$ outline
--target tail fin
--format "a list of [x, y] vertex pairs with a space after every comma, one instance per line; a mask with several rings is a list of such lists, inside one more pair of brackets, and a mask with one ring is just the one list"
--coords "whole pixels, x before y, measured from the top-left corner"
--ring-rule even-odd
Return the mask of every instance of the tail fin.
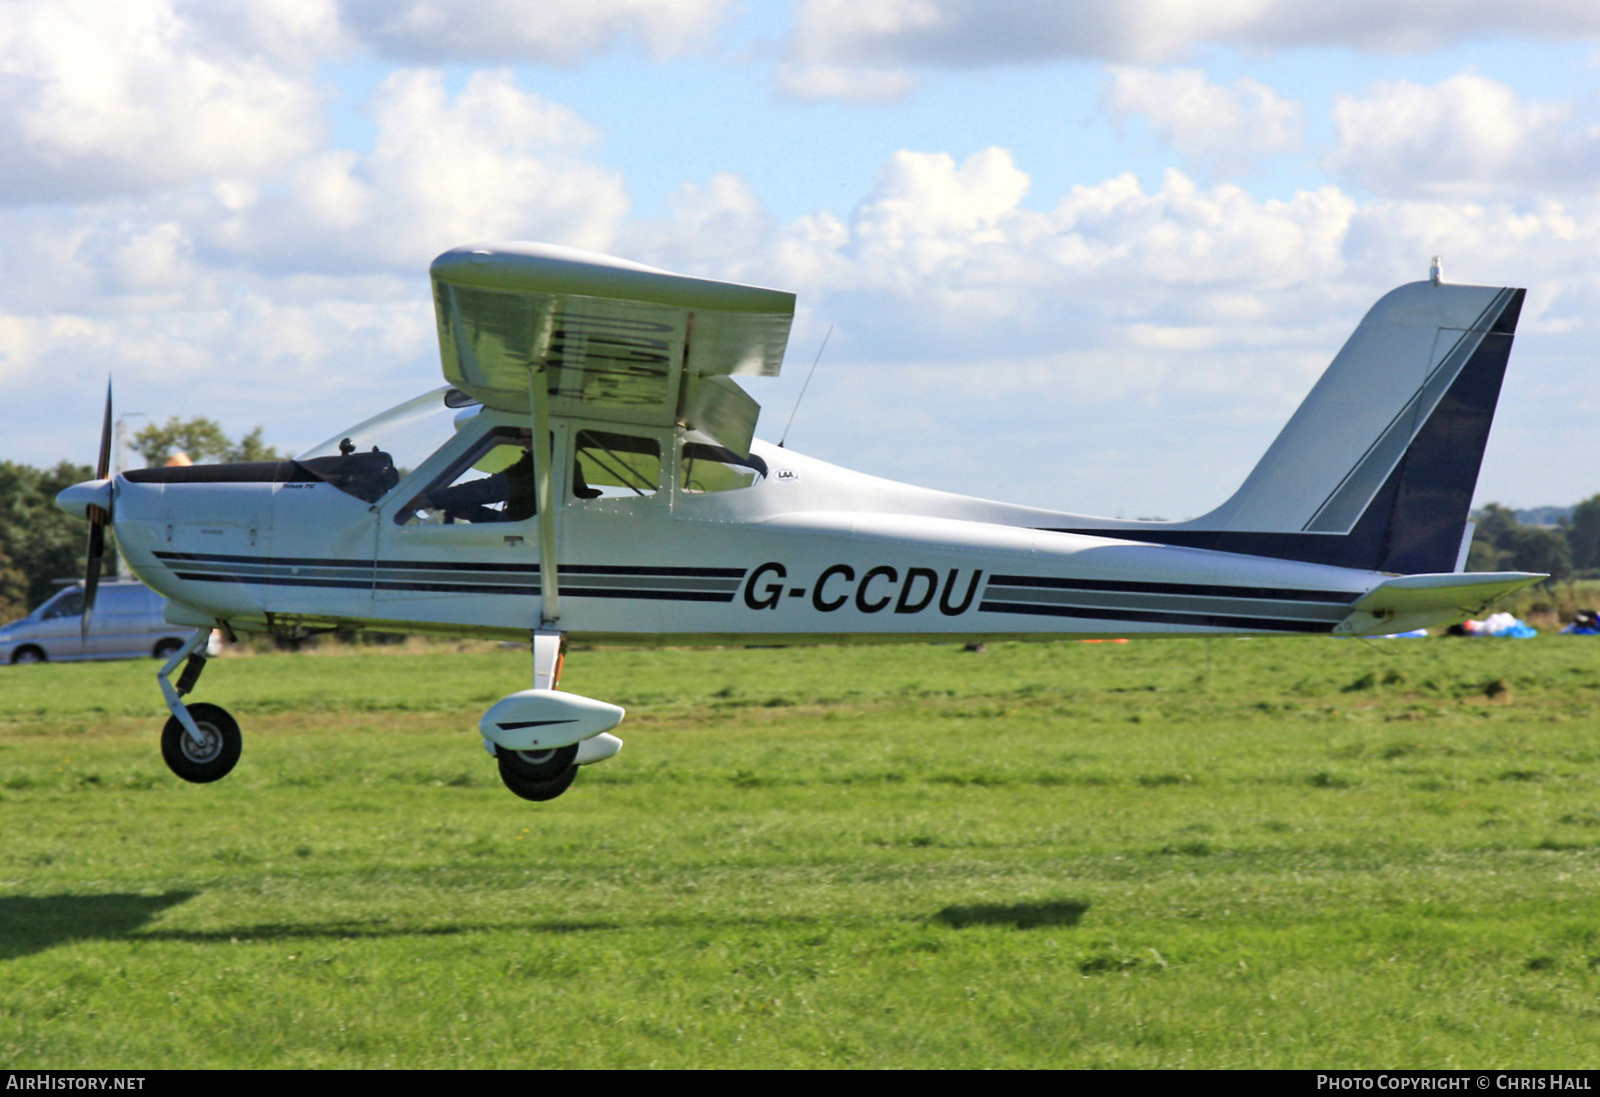
[[1193, 525], [1235, 533], [1309, 534], [1312, 540], [1266, 555], [1314, 556], [1317, 561], [1403, 574], [1455, 571], [1469, 510], [1524, 295], [1520, 289], [1413, 283], [1390, 292], [1371, 310], [1240, 489], [1225, 504]]
[[1378, 569], [1407, 572], [1452, 570], [1479, 470], [1523, 298], [1524, 290], [1416, 283], [1391, 291], [1370, 311], [1240, 489], [1226, 503], [1194, 525], [1230, 530], [1362, 535], [1367, 557], [1384, 541], [1381, 560], [1405, 565]]
[[1201, 518], [1163, 528], [1118, 523], [1117, 537], [1404, 574], [1451, 572], [1459, 562], [1470, 506], [1525, 290], [1422, 282], [1396, 288], [1375, 304], [1239, 490], [1217, 509]]

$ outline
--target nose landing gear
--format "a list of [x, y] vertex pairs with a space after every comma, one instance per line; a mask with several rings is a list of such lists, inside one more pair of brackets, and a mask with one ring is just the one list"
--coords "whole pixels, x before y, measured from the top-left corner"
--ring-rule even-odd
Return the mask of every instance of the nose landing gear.
[[[201, 628], [165, 662], [157, 676], [171, 714], [162, 731], [161, 744], [163, 759], [175, 775], [192, 783], [211, 783], [227, 775], [237, 763], [242, 750], [242, 738], [238, 724], [225, 709], [210, 703], [183, 704], [182, 697], [192, 691], [205, 667], [206, 656], [200, 651], [210, 638], [210, 628]], [[181, 661], [185, 666], [175, 686], [169, 679]]]
[[241, 753], [242, 737], [237, 723], [226, 710], [216, 705], [203, 702], [188, 706], [188, 712], [202, 737], [197, 741], [175, 715], [169, 719], [162, 730], [161, 745], [163, 759], [174, 774], [191, 783], [211, 783], [227, 775], [236, 765]]

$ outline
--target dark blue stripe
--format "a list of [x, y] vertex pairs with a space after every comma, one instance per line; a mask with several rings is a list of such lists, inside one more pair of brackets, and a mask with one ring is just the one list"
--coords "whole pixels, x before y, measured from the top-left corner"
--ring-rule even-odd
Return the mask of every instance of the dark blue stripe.
[[658, 567], [644, 567], [601, 565], [559, 565], [559, 575], [607, 575], [657, 577], [743, 578], [748, 570], [744, 568], [692, 567], [662, 566]]
[[190, 573], [174, 570], [175, 577], [185, 580], [204, 582], [226, 582], [257, 585], [274, 585], [297, 586], [344, 589], [368, 589], [372, 584], [370, 577], [357, 579], [325, 579], [247, 575], [220, 573]]
[[988, 590], [1001, 586], [1146, 594], [1162, 594], [1341, 604], [1351, 603], [1361, 596], [1360, 592], [1227, 586], [1222, 585], [1078, 579], [1049, 577], [995, 575], [990, 578]]
[[1323, 622], [1167, 611], [1110, 609], [1099, 607], [1079, 607], [984, 601], [979, 606], [980, 611], [1018, 614], [1180, 625], [1196, 625], [1232, 629], [1318, 633], [1332, 632], [1335, 622]]
[[[177, 561], [230, 563], [286, 567], [339, 567], [364, 569], [399, 569], [483, 572], [538, 575], [539, 564], [474, 563], [422, 560], [417, 561], [322, 558], [301, 558], [235, 554], [184, 553], [158, 551], [152, 555], [165, 562]], [[643, 566], [619, 565], [560, 565], [558, 574], [668, 577], [743, 578], [749, 569], [729, 567]]]
[[717, 592], [685, 591], [656, 591], [624, 589], [563, 587], [560, 592], [562, 597], [632, 598], [656, 600], [721, 602], [733, 602], [734, 592], [721, 593]]
[[302, 558], [236, 554], [158, 552], [153, 553], [156, 558], [164, 561], [228, 563], [286, 567], [333, 567], [358, 568], [369, 572], [375, 567], [407, 567], [448, 571], [472, 571], [537, 574], [540, 567], [536, 564], [463, 563], [443, 561], [385, 562], [368, 559], [326, 558]]
[[[349, 580], [304, 578], [293, 576], [265, 576], [241, 574], [173, 572], [177, 578], [191, 581], [236, 583], [243, 585], [287, 586], [332, 589], [368, 589], [390, 591], [527, 596], [539, 596], [540, 588], [535, 584], [511, 586], [488, 583], [399, 581], [366, 578]], [[571, 588], [562, 590], [562, 596], [583, 597], [626, 598], [646, 600], [733, 602], [734, 593], [664, 590], [628, 589]]]

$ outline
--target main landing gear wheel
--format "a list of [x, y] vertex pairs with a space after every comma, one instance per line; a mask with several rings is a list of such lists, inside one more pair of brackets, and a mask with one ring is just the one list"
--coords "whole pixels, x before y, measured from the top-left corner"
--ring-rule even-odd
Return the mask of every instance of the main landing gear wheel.
[[575, 780], [578, 768], [575, 763], [579, 745], [572, 744], [564, 747], [540, 751], [519, 751], [497, 748], [496, 753], [501, 779], [508, 789], [521, 798], [538, 802], [551, 800], [565, 792]]
[[174, 774], [191, 783], [211, 783], [227, 775], [238, 762], [242, 747], [242, 738], [238, 724], [226, 710], [216, 705], [202, 702], [186, 706], [204, 738], [204, 743], [196, 743], [176, 716], [171, 716], [163, 728], [161, 744], [163, 758]]

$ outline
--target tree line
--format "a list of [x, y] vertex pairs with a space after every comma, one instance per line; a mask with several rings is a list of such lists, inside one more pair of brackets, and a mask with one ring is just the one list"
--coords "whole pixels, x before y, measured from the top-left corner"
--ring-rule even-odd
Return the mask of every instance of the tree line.
[[[0, 623], [21, 617], [55, 593], [61, 580], [81, 577], [85, 569], [87, 525], [54, 507], [54, 497], [61, 489], [93, 477], [91, 466], [65, 461], [45, 470], [9, 461], [0, 461]], [[129, 445], [145, 467], [161, 465], [181, 451], [195, 462], [280, 460], [277, 450], [263, 442], [259, 425], [235, 443], [214, 420], [199, 418], [184, 420], [174, 417], [163, 424], [150, 424], [131, 437]], [[107, 576], [116, 576], [119, 565], [114, 552], [107, 552]]]
[[1473, 514], [1476, 527], [1467, 562], [1467, 571], [1516, 571], [1548, 573], [1554, 581], [1578, 578], [1600, 578], [1600, 494], [1575, 505], [1570, 517], [1564, 518], [1554, 527], [1526, 525], [1519, 522], [1514, 511], [1493, 502]]

